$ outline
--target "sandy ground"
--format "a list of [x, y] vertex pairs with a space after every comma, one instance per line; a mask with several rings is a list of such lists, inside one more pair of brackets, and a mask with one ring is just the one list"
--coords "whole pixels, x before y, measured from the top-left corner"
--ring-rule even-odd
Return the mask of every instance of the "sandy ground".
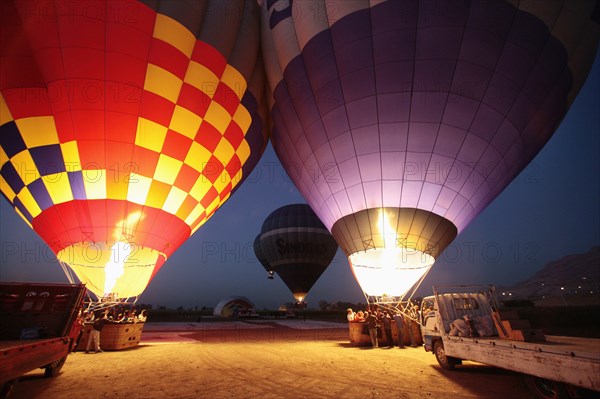
[[147, 323], [139, 346], [128, 350], [90, 354], [79, 352], [71, 354], [58, 377], [49, 379], [43, 378], [43, 370], [36, 370], [22, 377], [11, 393], [10, 398], [87, 398], [361, 398], [491, 398], [532, 399], [520, 375], [475, 363], [467, 363], [455, 371], [445, 371], [438, 366], [433, 355], [422, 348], [360, 348], [349, 346], [346, 324], [294, 320], [274, 322], [267, 321], [218, 323]]

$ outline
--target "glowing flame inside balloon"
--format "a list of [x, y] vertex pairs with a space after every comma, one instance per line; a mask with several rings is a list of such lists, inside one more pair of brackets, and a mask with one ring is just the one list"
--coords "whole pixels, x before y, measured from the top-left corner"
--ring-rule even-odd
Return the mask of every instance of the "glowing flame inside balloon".
[[419, 250], [402, 245], [396, 234], [396, 230], [382, 211], [379, 221], [379, 229], [384, 238], [384, 247], [374, 248], [352, 254], [348, 258], [356, 279], [366, 295], [373, 296], [389, 296], [402, 297], [427, 273], [435, 261], [432, 256]]
[[[116, 284], [118, 279], [125, 273], [125, 263], [132, 251], [132, 244], [125, 242], [117, 241], [110, 247], [110, 257], [104, 268], [105, 277], [104, 290], [104, 295], [107, 296], [112, 293]], [[122, 236], [124, 231], [131, 231], [132, 224], [136, 224], [144, 218], [142, 212], [138, 211], [130, 213], [125, 219], [118, 222], [113, 234], [113, 237], [118, 240]]]
[[105, 266], [105, 274], [104, 295], [107, 296], [112, 292], [117, 281], [124, 273], [126, 259], [128, 258], [131, 252], [131, 244], [116, 241], [111, 248], [111, 255], [110, 259]]

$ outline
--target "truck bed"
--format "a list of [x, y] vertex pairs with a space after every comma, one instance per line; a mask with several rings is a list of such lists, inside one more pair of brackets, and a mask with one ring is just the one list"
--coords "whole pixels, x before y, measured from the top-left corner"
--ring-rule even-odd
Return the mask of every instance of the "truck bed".
[[0, 383], [12, 380], [27, 372], [47, 365], [67, 356], [70, 348], [70, 340], [63, 338], [45, 338], [47, 339], [23, 340], [16, 340], [0, 341], [0, 360], [1, 368]]
[[553, 336], [546, 336], [546, 342], [526, 342], [506, 340], [498, 337], [472, 338], [445, 335], [443, 339], [446, 355], [461, 359], [474, 361], [543, 378], [574, 385], [600, 392], [600, 339]]
[[0, 384], [13, 380], [30, 371], [40, 368], [46, 368], [47, 375], [53, 375], [59, 371], [71, 348], [72, 337], [70, 335], [74, 324], [82, 305], [85, 289], [84, 285], [29, 283], [0, 283]]

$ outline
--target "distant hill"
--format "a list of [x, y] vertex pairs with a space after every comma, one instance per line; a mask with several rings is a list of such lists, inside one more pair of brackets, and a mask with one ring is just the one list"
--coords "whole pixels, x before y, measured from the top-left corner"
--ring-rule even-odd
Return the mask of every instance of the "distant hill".
[[[570, 255], [549, 263], [529, 279], [518, 283], [510, 287], [498, 287], [499, 292], [511, 293], [511, 299], [530, 299], [538, 305], [554, 306], [575, 305], [600, 305], [600, 246], [596, 246], [586, 253]], [[503, 295], [502, 300], [507, 298]]]

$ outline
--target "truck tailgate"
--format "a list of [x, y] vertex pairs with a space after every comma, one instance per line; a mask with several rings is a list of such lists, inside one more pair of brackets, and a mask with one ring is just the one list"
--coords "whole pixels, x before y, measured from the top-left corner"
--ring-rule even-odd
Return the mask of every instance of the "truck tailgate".
[[568, 337], [546, 336], [546, 342], [527, 342], [513, 341], [496, 338], [473, 338], [450, 336], [444, 336], [443, 341], [446, 355], [466, 360], [470, 360], [547, 379], [595, 390], [600, 392], [600, 381], [598, 377], [600, 373], [600, 340], [596, 339]]
[[18, 377], [26, 373], [66, 357], [69, 351], [69, 343], [67, 339], [61, 338], [50, 338], [46, 339], [30, 340], [26, 341], [20, 340], [0, 341], [0, 384]]

